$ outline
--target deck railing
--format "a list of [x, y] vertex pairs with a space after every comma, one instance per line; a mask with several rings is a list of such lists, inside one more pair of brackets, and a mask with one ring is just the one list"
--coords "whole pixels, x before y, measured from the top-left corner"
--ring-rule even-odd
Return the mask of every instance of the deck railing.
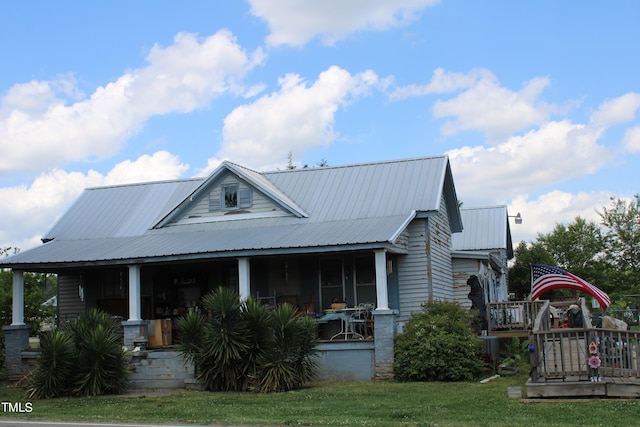
[[640, 378], [640, 332], [634, 331], [592, 328], [586, 308], [582, 302], [583, 328], [556, 328], [550, 312], [550, 305], [547, 301], [538, 314], [529, 341], [532, 346], [531, 361], [531, 380], [535, 382], [558, 381], [586, 381], [607, 378]]
[[540, 311], [544, 305], [544, 301], [510, 301], [508, 302], [496, 302], [487, 304], [487, 313], [489, 332], [496, 331], [525, 330], [530, 330], [534, 327], [534, 322]]

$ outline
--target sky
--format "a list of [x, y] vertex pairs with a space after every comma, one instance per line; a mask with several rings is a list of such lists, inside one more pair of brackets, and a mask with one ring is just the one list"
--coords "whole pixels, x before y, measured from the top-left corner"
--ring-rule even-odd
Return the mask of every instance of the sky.
[[640, 172], [640, 57], [638, 53], [640, 1], [619, 1], [387, 0], [243, 0], [174, 1], [156, 0], [93, 2], [67, 0], [55, 2], [40, 1], [0, 2], [0, 247], [33, 248], [86, 187], [205, 176], [225, 159], [261, 171], [286, 169], [289, 157], [295, 166], [339, 165], [448, 154], [458, 197], [465, 207], [507, 205], [510, 216], [521, 212], [523, 224], [510, 223], [514, 245], [574, 221], [577, 216], [600, 223], [598, 211], [610, 206], [610, 198], [631, 199], [638, 191]]

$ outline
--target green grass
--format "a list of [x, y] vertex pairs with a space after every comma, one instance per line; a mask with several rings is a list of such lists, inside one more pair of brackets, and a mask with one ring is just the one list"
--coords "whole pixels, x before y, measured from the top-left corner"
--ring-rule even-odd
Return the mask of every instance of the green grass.
[[[525, 375], [496, 379], [487, 383], [410, 383], [382, 382], [320, 382], [304, 389], [290, 392], [266, 394], [242, 393], [179, 392], [163, 396], [116, 396], [85, 398], [67, 398], [31, 401], [34, 409], [28, 414], [1, 414], [21, 419], [44, 419], [66, 421], [104, 421], [244, 425], [363, 426], [597, 426], [636, 425], [640, 409], [640, 400], [608, 400], [556, 401], [533, 403], [507, 397], [507, 386], [522, 386], [524, 392]], [[24, 388], [13, 387], [4, 382], [0, 386], [0, 402], [28, 402]]]

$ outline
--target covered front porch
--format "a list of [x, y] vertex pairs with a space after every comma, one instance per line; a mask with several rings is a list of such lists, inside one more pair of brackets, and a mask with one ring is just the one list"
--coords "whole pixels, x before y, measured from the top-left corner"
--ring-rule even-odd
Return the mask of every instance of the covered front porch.
[[[191, 310], [201, 310], [200, 297], [221, 285], [237, 291], [242, 298], [252, 297], [268, 305], [290, 303], [299, 309], [300, 314], [318, 319], [322, 370], [326, 377], [382, 378], [391, 375], [396, 311], [389, 306], [397, 303], [397, 281], [393, 272], [397, 256], [378, 249], [327, 253], [227, 258], [191, 261], [187, 260], [161, 264], [145, 263], [122, 265], [92, 265], [71, 269], [61, 268], [58, 272], [58, 323], [69, 321], [94, 308], [100, 308], [122, 321], [124, 345], [131, 350], [137, 347], [151, 350], [171, 347], [176, 344], [175, 325], [180, 316]], [[7, 346], [10, 376], [20, 375], [24, 367], [20, 359], [22, 351], [28, 347], [28, 328], [24, 322], [22, 271], [14, 270], [14, 293], [13, 323], [5, 329], [8, 341], [16, 345]], [[353, 316], [359, 308], [368, 313], [367, 323]], [[348, 314], [349, 318], [325, 319], [332, 313]]]

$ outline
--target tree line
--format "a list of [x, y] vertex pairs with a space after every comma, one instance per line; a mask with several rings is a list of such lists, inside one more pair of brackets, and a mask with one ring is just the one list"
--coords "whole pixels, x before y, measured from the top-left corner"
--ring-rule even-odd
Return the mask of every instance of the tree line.
[[[536, 241], [530, 242], [520, 241], [515, 250], [515, 261], [509, 270], [509, 290], [517, 300], [525, 300], [529, 294], [531, 286], [530, 265], [538, 263], [555, 266], [566, 270], [608, 293], [612, 300], [612, 309], [623, 309], [630, 305], [638, 305], [640, 298], [640, 195], [635, 195], [632, 200], [626, 201], [619, 198], [610, 198], [610, 206], [596, 210], [601, 222], [587, 220], [578, 216], [569, 224], [557, 223], [552, 231], [546, 234], [538, 233]], [[557, 296], [566, 290], [556, 290]]]

